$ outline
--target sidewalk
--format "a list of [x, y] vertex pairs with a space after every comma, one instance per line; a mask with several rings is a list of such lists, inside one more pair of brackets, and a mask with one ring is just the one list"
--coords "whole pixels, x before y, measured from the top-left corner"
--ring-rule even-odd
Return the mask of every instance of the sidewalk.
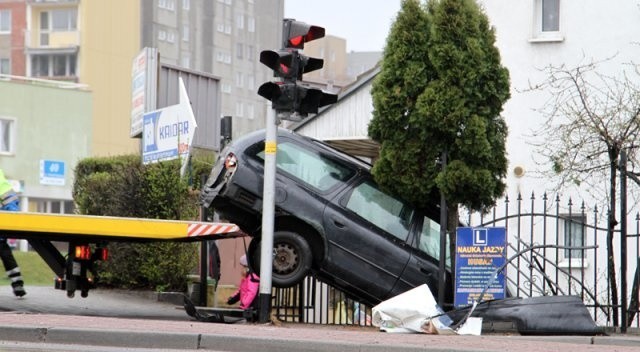
[[[30, 288], [26, 299], [17, 299], [0, 290], [0, 340], [37, 343], [70, 344], [157, 349], [234, 351], [310, 351], [314, 352], [337, 351], [388, 351], [392, 352], [409, 351], [560, 351], [640, 351], [640, 335], [591, 336], [546, 336], [536, 337], [499, 334], [487, 334], [480, 336], [473, 336], [410, 334], [392, 334], [381, 332], [374, 328], [297, 324], [225, 324], [203, 323], [193, 320], [186, 314], [181, 306], [165, 302], [159, 302], [151, 297], [134, 296], [118, 291], [92, 291], [88, 298], [67, 298], [64, 292], [46, 288]], [[0, 351], [5, 343], [0, 341]]]
[[120, 347], [197, 350], [238, 351], [356, 351], [518, 351], [640, 351], [640, 336], [556, 336], [537, 337], [494, 335], [472, 336], [444, 336], [420, 334], [392, 334], [381, 332], [373, 328], [322, 326], [295, 324], [282, 324], [278, 326], [270, 324], [220, 324], [183, 321], [151, 320], [123, 318], [78, 316], [6, 312], [0, 314], [0, 336], [11, 341], [40, 342], [59, 344], [72, 344]]

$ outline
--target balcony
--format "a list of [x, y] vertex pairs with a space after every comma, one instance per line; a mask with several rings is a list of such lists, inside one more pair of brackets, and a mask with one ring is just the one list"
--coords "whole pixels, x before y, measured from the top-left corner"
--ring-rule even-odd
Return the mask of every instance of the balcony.
[[80, 31], [55, 31], [51, 32], [38, 30], [33, 31], [29, 30], [25, 30], [25, 46], [28, 53], [33, 53], [34, 51], [52, 53], [62, 53], [77, 52], [78, 48], [80, 45]]
[[80, 0], [26, 0], [27, 4], [33, 6], [49, 6], [59, 4], [65, 5], [76, 4], [76, 5], [80, 3]]

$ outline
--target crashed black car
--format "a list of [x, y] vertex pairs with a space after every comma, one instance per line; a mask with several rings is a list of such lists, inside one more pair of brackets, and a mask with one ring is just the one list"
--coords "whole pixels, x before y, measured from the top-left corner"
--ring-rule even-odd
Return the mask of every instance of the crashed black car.
[[[274, 252], [272, 285], [276, 287], [292, 287], [310, 274], [341, 290], [353, 298], [371, 306], [424, 283], [436, 294], [438, 289], [439, 226], [437, 209], [417, 209], [401, 199], [381, 190], [370, 174], [371, 165], [344, 153], [320, 141], [279, 128], [276, 162], [277, 166], [275, 197]], [[206, 207], [213, 207], [222, 218], [239, 225], [242, 230], [253, 237], [248, 250], [250, 266], [259, 271], [265, 139], [265, 131], [261, 130], [247, 135], [232, 142], [221, 152], [201, 193], [201, 202]], [[452, 302], [451, 277], [448, 272], [445, 296], [448, 302]]]

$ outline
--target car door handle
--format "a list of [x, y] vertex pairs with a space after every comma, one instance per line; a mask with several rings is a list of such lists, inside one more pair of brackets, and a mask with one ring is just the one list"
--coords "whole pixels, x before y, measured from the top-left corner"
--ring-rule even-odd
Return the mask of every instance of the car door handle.
[[342, 229], [346, 227], [343, 223], [334, 218], [332, 218], [332, 220], [335, 226]]
[[422, 267], [420, 267], [420, 271], [428, 276], [432, 276], [434, 274], [431, 271], [426, 268]]

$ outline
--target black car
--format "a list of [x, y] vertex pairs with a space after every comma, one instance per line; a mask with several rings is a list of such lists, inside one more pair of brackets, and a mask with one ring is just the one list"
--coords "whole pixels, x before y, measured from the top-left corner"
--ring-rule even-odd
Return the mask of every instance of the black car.
[[[381, 190], [370, 174], [371, 165], [331, 147], [323, 142], [279, 128], [276, 159], [277, 167], [275, 196], [274, 247], [272, 282], [274, 287], [292, 287], [311, 274], [323, 281], [338, 288], [355, 299], [372, 306], [380, 302], [424, 283], [437, 295], [438, 260], [440, 239], [437, 209], [417, 209], [406, 202]], [[234, 223], [253, 238], [248, 250], [250, 265], [257, 270], [259, 265], [262, 212], [265, 131], [261, 130], [247, 135], [232, 142], [220, 154], [202, 191], [201, 201], [204, 206], [213, 208], [222, 218]], [[451, 277], [447, 272], [446, 299], [452, 302]]]

